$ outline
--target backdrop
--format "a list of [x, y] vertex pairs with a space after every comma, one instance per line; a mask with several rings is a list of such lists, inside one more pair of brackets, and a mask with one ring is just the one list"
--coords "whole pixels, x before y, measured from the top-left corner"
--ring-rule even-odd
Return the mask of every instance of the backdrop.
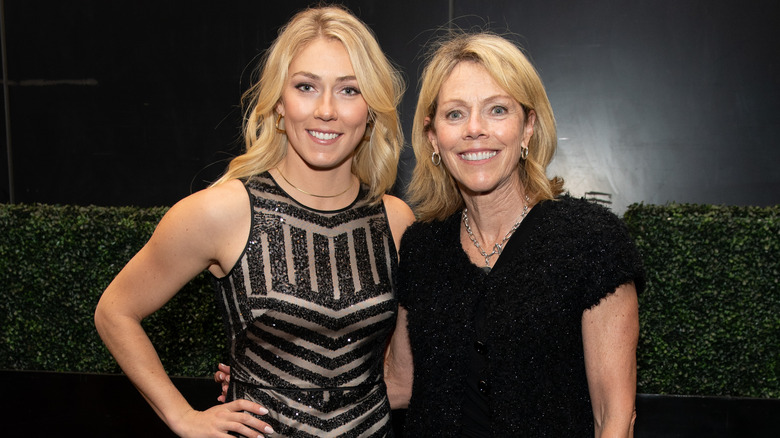
[[[403, 69], [409, 87], [400, 110], [408, 139], [424, 45], [442, 26], [479, 27], [505, 33], [525, 49], [542, 75], [555, 111], [559, 129], [559, 151], [549, 173], [563, 176], [572, 195], [593, 197], [610, 205], [619, 215], [632, 202], [658, 203], [675, 202], [747, 205], [767, 205], [780, 203], [780, 153], [774, 143], [779, 136], [780, 96], [780, 17], [771, 1], [654, 0], [530, 1], [487, 0], [377, 1], [342, 1], [373, 28], [384, 50]], [[293, 13], [311, 2], [242, 0], [227, 2], [92, 0], [6, 0], [2, 11], [5, 73], [3, 152], [0, 161], [0, 202], [31, 203], [166, 206], [214, 181], [231, 157], [241, 152], [239, 99], [248, 86], [258, 57]], [[401, 194], [415, 160], [407, 147], [402, 159], [396, 193]]]

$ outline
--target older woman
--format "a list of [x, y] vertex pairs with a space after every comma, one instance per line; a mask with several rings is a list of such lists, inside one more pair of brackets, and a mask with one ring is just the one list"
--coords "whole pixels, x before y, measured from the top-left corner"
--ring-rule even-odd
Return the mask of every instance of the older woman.
[[406, 436], [531, 437], [625, 437], [633, 434], [638, 326], [637, 292], [644, 284], [641, 260], [622, 222], [604, 207], [563, 195], [563, 180], [545, 176], [556, 147], [556, 130], [552, 110], [538, 74], [518, 48], [504, 38], [483, 33], [458, 35], [438, 45], [424, 71], [413, 130], [413, 145], [417, 161], [408, 194], [418, 220], [404, 234], [400, 251], [399, 302], [402, 306], [386, 369], [391, 402], [400, 407], [411, 390], [405, 428]]
[[[183, 199], [168, 211], [151, 238], [106, 289], [95, 312], [97, 330], [121, 367], [163, 420], [177, 435], [187, 437], [272, 436], [391, 436], [390, 408], [382, 376], [383, 354], [395, 322], [394, 280], [397, 268], [396, 246], [406, 226], [414, 219], [411, 210], [399, 199], [385, 194], [394, 183], [402, 139], [396, 108], [403, 88], [401, 79], [381, 50], [369, 29], [350, 13], [336, 6], [303, 10], [287, 24], [264, 58], [258, 83], [248, 92], [245, 131], [247, 151], [232, 161], [225, 175], [213, 186]], [[229, 341], [232, 375], [226, 403], [201, 412], [193, 409], [168, 378], [140, 322], [171, 299], [183, 285], [205, 269], [214, 276]]]

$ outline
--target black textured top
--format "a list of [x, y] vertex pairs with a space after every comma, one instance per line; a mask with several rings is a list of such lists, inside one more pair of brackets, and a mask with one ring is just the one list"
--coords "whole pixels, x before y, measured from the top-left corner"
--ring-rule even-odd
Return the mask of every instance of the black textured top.
[[[408, 310], [408, 326], [414, 360], [414, 384], [405, 426], [407, 436], [459, 436], [462, 432], [463, 407], [472, 365], [472, 351], [479, 350], [485, 359], [483, 372], [478, 376], [482, 393], [487, 401], [491, 436], [566, 437], [589, 437], [593, 435], [593, 419], [586, 378], [581, 330], [582, 313], [623, 284], [633, 281], [639, 293], [644, 289], [644, 273], [640, 257], [622, 221], [607, 209], [584, 200], [564, 196], [555, 201], [546, 201], [534, 207], [511, 239], [491, 272], [487, 275], [469, 260], [460, 243], [461, 212], [456, 213], [443, 222], [415, 223], [406, 231], [401, 244], [398, 294], [400, 303]], [[484, 308], [484, 327], [478, 340], [474, 324], [477, 304], [481, 301]]]

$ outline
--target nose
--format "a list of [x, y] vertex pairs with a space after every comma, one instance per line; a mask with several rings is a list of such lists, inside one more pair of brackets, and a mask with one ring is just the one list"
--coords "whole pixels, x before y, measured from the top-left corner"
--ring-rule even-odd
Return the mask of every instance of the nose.
[[331, 120], [336, 118], [336, 112], [332, 96], [328, 93], [324, 93], [319, 97], [315, 111], [315, 117], [324, 120]]
[[479, 112], [475, 112], [471, 115], [470, 115], [465, 126], [465, 137], [468, 139], [476, 139], [488, 136], [487, 135], [487, 130], [485, 126], [485, 121]]

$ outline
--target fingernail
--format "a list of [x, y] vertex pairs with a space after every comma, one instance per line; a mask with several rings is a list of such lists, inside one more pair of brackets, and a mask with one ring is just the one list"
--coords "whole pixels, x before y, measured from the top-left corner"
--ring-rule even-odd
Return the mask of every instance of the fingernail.
[[273, 434], [274, 432], [274, 431], [270, 426], [266, 426], [263, 431], [264, 433], [269, 434]]
[[262, 407], [259, 410], [260, 415], [265, 415], [269, 412], [266, 408]]

